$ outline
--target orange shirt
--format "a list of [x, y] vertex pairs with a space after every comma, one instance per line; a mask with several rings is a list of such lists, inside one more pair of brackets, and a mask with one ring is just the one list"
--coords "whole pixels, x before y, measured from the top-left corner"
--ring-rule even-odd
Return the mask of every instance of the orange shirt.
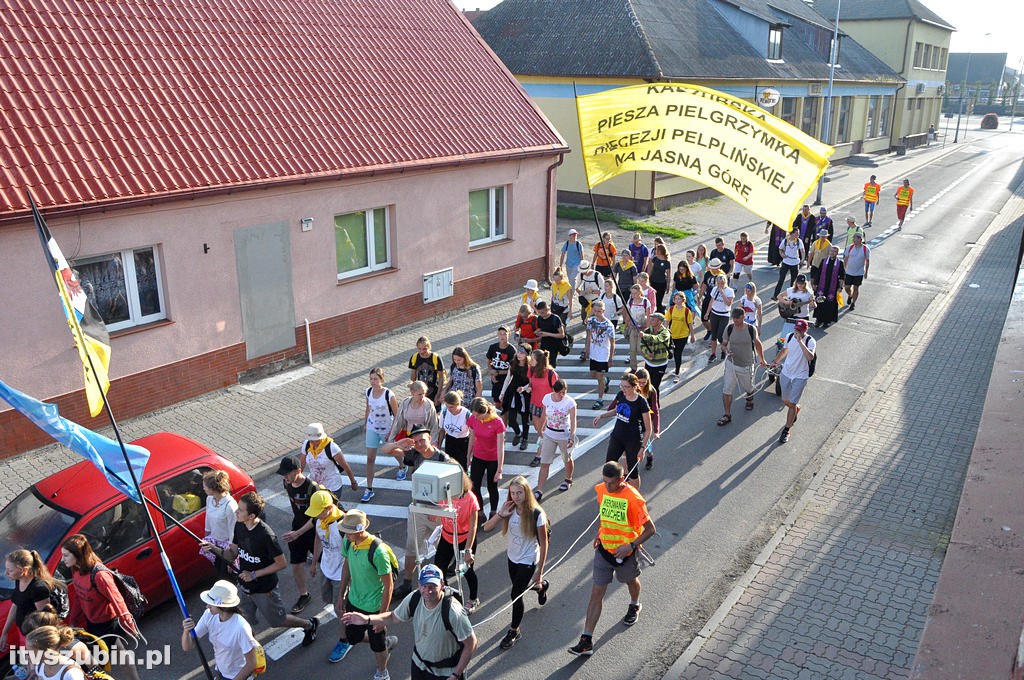
[[864, 185], [864, 201], [866, 202], [877, 203], [879, 199], [879, 194], [881, 186], [878, 184], [869, 182]]
[[896, 193], [896, 204], [900, 206], [908, 206], [912, 201], [914, 190], [912, 187], [900, 187]]
[[[603, 246], [600, 242], [594, 246], [595, 259], [594, 264], [597, 266], [604, 266], [611, 267], [614, 261], [617, 251], [616, 247], [612, 243], [608, 243]], [[605, 252], [606, 248], [608, 256], [606, 259]]]
[[645, 500], [633, 486], [623, 483], [619, 490], [614, 493], [610, 493], [603, 482], [595, 485], [600, 511], [599, 538], [602, 546], [609, 552], [613, 552], [620, 546], [631, 542], [641, 535], [644, 526], [650, 519]]

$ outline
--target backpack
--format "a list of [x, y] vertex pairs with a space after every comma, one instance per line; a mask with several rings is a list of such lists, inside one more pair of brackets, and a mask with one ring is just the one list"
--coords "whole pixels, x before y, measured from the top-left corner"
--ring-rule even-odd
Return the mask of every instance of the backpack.
[[[754, 352], [756, 357], [755, 334], [754, 327], [747, 323], [747, 328], [750, 336], [752, 352]], [[726, 334], [727, 338], [731, 339], [731, 334], [734, 327], [731, 323], [726, 330]]]
[[[534, 527], [541, 516], [541, 508], [535, 508], [533, 513], [534, 519]], [[545, 522], [546, 533], [549, 541], [551, 536], [551, 525], [549, 520]]]
[[374, 537], [369, 547], [366, 551], [368, 560], [372, 568], [374, 568], [374, 558], [378, 549], [382, 547], [387, 551], [391, 568], [391, 572], [393, 583], [399, 583], [401, 580], [401, 570], [396, 556], [393, 550], [378, 537]]
[[[413, 653], [428, 669], [439, 668], [451, 668], [457, 664], [461, 656], [464, 646], [464, 642], [457, 640], [451, 622], [451, 610], [453, 598], [461, 603], [463, 602], [461, 594], [445, 585], [442, 590], [441, 607], [441, 617], [445, 630], [454, 637], [459, 648], [452, 656], [438, 661], [429, 661], [423, 658], [414, 647]], [[411, 620], [422, 597], [418, 590], [414, 590], [410, 597], [409, 606], [409, 616]]]
[[67, 586], [60, 581], [54, 580], [53, 585], [49, 593], [49, 602], [57, 612], [61, 619], [66, 619], [69, 613], [70, 607], [69, 596]]
[[564, 338], [561, 339], [561, 344], [558, 349], [558, 354], [561, 356], [568, 356], [572, 350], [574, 342], [574, 336], [568, 332], [567, 327], [564, 332]]
[[[808, 367], [808, 377], [813, 376], [815, 371], [817, 356], [818, 358], [817, 346], [815, 346], [814, 354], [814, 358], [809, 362]], [[793, 333], [789, 333], [786, 339], [786, 345], [793, 336]]]
[[[329, 451], [331, 443], [337, 443], [332, 439], [330, 443], [325, 447], [325, 451], [329, 460], [333, 463], [339, 473], [343, 476], [347, 475], [347, 473], [339, 462], [332, 456], [331, 456]], [[304, 454], [309, 452], [309, 448], [312, 442], [308, 442], [303, 452]], [[336, 501], [339, 499], [332, 493], [332, 497]], [[321, 485], [319, 485], [322, 490], [328, 490]], [[389, 412], [391, 408], [389, 402]]]
[[113, 576], [115, 584], [132, 616], [137, 620], [142, 617], [149, 603], [134, 577], [109, 568], [99, 563], [90, 573], [92, 588], [96, 588], [95, 578], [98, 571], [109, 571]]
[[[391, 404], [391, 400], [393, 393], [386, 387], [383, 395], [388, 409], [389, 415], [393, 417], [395, 415]], [[372, 387], [366, 389], [366, 397], [368, 401], [371, 396]]]

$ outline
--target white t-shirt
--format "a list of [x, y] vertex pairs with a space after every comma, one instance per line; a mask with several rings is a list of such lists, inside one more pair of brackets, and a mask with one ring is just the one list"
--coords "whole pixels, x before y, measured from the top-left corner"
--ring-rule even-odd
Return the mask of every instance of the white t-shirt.
[[711, 312], [721, 316], [728, 316], [730, 312], [730, 303], [727, 301], [735, 299], [735, 291], [732, 287], [718, 288], [716, 285], [711, 292], [711, 299], [713, 300], [711, 308]]
[[226, 621], [221, 621], [219, 616], [207, 609], [196, 625], [195, 632], [197, 636], [208, 635], [214, 650], [216, 668], [221, 675], [227, 678], [234, 678], [245, 665], [245, 654], [253, 650], [257, 644], [249, 624], [241, 615], [235, 614]]
[[808, 318], [810, 313], [810, 303], [812, 295], [809, 289], [801, 292], [794, 287], [789, 287], [786, 292], [787, 298], [791, 301], [800, 303], [800, 306], [795, 315], [801, 318]]
[[304, 470], [306, 475], [315, 482], [334, 492], [340, 490], [344, 484], [344, 480], [333, 459], [337, 454], [341, 453], [340, 447], [333, 441], [318, 455], [314, 457], [307, 449], [310, 443], [307, 438], [300, 450], [304, 452], [305, 462]]
[[441, 410], [441, 427], [445, 432], [447, 438], [452, 438], [463, 439], [469, 436], [468, 418], [470, 414], [470, 410], [462, 406], [456, 414], [451, 413], [447, 406], [443, 406]]
[[745, 323], [757, 327], [757, 311], [762, 305], [761, 300], [755, 295], [754, 299], [749, 299], [745, 294], [738, 299], [744, 311], [744, 317]]
[[783, 264], [792, 266], [799, 264], [802, 258], [803, 248], [803, 243], [798, 239], [794, 242], [786, 238], [780, 246], [783, 256]]
[[371, 387], [366, 390], [366, 397], [369, 408], [366, 426], [370, 430], [384, 437], [389, 433], [394, 417], [390, 409], [390, 401], [394, 394], [389, 389], [385, 388], [382, 394], [374, 399]]
[[72, 662], [61, 668], [56, 670], [53, 675], [47, 675], [45, 671], [45, 665], [42, 663], [36, 665], [33, 670], [36, 677], [40, 680], [85, 680], [85, 675], [81, 668], [78, 664]]
[[[530, 538], [524, 535], [521, 526], [521, 520], [518, 512], [514, 512], [509, 519], [507, 535], [507, 556], [510, 561], [517, 564], [530, 565], [536, 565], [540, 557], [540, 548], [536, 536]], [[545, 513], [542, 509], [538, 517], [537, 532], [546, 531], [545, 525], [547, 521]]]
[[605, 314], [606, 318], [614, 322], [619, 318], [623, 304], [618, 295], [609, 295], [603, 292], [599, 299], [605, 306]]
[[[789, 378], [800, 378], [807, 379], [809, 376], [809, 363], [800, 346], [800, 342], [795, 333], [789, 339], [785, 346], [788, 350], [782, 369], [782, 373]], [[809, 335], [805, 335], [805, 343], [810, 350], [814, 351], [816, 344], [813, 338]]]
[[339, 520], [329, 524], [326, 531], [321, 527], [321, 523], [318, 519], [314, 519], [314, 530], [320, 539], [322, 547], [320, 562], [321, 573], [330, 580], [340, 582], [344, 560], [341, 550], [343, 535], [340, 531], [340, 517]]
[[205, 526], [206, 534], [220, 540], [230, 543], [233, 537], [236, 521], [235, 512], [238, 506], [237, 502], [230, 494], [222, 499], [217, 499], [212, 496], [207, 496], [206, 503], [206, 513]]
[[545, 409], [546, 417], [544, 436], [554, 440], [564, 441], [568, 439], [570, 427], [570, 411], [577, 406], [575, 400], [567, 395], [559, 401], [555, 401], [553, 392], [543, 396], [542, 403]]
[[587, 332], [590, 333], [590, 359], [599, 362], [606, 362], [610, 361], [611, 344], [615, 331], [614, 325], [606, 318], [604, 322], [598, 321], [596, 317], [590, 317], [587, 321]]

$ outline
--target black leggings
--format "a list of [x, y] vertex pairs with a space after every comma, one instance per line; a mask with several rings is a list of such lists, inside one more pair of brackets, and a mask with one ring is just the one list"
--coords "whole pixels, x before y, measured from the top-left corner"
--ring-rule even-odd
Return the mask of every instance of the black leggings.
[[650, 377], [650, 383], [656, 390], [660, 390], [660, 386], [665, 372], [667, 368], [667, 365], [653, 366], [645, 362], [645, 368], [648, 372]]
[[651, 281], [650, 284], [652, 288], [654, 288], [656, 295], [656, 311], [660, 313], [664, 313], [665, 309], [663, 301], [665, 293], [666, 293], [668, 284], [667, 282], [657, 282]]
[[531, 421], [530, 414], [513, 410], [509, 410], [508, 415], [508, 425], [512, 430], [516, 436], [528, 437], [530, 429], [530, 425]]
[[[442, 536], [438, 542], [434, 559], [434, 564], [443, 570], [446, 581], [455, 576], [455, 572], [454, 549], [453, 544]], [[467, 564], [467, 570], [464, 574], [469, 588], [469, 599], [477, 599], [478, 589], [478, 578], [472, 565]], [[462, 539], [459, 544], [460, 550], [464, 550], [466, 546], [466, 539]]]
[[490, 512], [491, 516], [496, 513], [498, 505], [498, 484], [494, 479], [497, 469], [497, 460], [484, 460], [474, 457], [471, 462], [470, 476], [473, 486], [473, 491], [482, 509], [484, 506], [481, 491], [481, 484], [486, 483], [489, 495]]
[[465, 469], [467, 468], [468, 452], [468, 436], [463, 438], [457, 438], [446, 434], [444, 442], [444, 449], [446, 453], [454, 459]]
[[685, 348], [688, 342], [688, 336], [681, 338], [673, 338], [673, 346], [675, 366], [675, 373], [678, 375], [680, 371], [682, 360], [682, 356]]
[[511, 629], [518, 629], [525, 613], [525, 606], [520, 595], [527, 591], [536, 569], [536, 565], [524, 565], [508, 560], [508, 571], [512, 586], [511, 595], [512, 603], [512, 616]]
[[785, 278], [788, 272], [790, 278], [790, 287], [794, 286], [798, 275], [799, 265], [789, 265], [784, 263], [780, 265], [779, 278], [772, 297], [777, 298], [782, 289]]

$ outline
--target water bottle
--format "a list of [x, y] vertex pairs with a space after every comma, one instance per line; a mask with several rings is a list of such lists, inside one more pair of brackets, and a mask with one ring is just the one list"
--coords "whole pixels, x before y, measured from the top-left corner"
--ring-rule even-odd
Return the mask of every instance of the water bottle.
[[27, 668], [23, 666], [15, 664], [11, 669], [15, 678], [19, 680], [25, 680], [29, 677], [29, 672]]

